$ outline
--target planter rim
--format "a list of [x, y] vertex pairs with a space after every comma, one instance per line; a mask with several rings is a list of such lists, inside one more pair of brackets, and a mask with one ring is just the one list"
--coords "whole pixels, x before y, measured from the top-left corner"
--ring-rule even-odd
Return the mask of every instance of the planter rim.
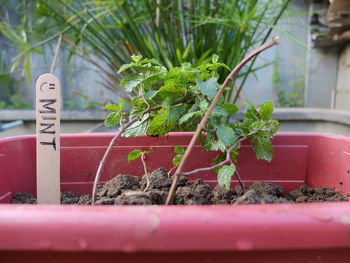
[[[229, 206], [144, 206], [106, 207], [90, 206], [86, 207], [72, 206], [67, 206], [0, 205], [0, 251], [13, 249], [43, 251], [114, 251], [127, 252], [156, 251], [231, 251], [305, 249], [350, 248], [350, 203], [330, 203], [326, 205], [320, 204], [273, 204], [267, 205]], [[11, 232], [13, 237], [9, 239]]]
[[[299, 136], [322, 137], [338, 139], [350, 140], [350, 137], [342, 135], [329, 133], [313, 132], [277, 132], [276, 135], [281, 136]], [[74, 138], [82, 138], [97, 137], [102, 138], [111, 137], [115, 135], [115, 133], [61, 133], [61, 138], [69, 137]], [[34, 134], [30, 134], [26, 135], [21, 135], [8, 137], [0, 138], [0, 141], [6, 141], [30, 138], [34, 138], [37, 136]], [[185, 135], [192, 134], [195, 132], [171, 132], [164, 136], [169, 136], [177, 134], [181, 135]], [[137, 137], [134, 138], [137, 138], [148, 137], [146, 136], [141, 136]]]
[[[350, 125], [350, 111], [329, 109], [317, 108], [276, 108], [273, 113], [272, 117], [281, 120], [302, 120], [325, 121], [339, 123], [347, 125]], [[108, 112], [105, 111], [95, 109], [97, 110], [61, 110], [61, 120], [66, 121], [73, 121], [77, 120], [84, 121], [84, 120], [89, 121], [103, 121]], [[1, 120], [4, 121], [23, 120], [26, 121], [35, 121], [35, 110], [23, 110], [16, 109], [12, 110], [0, 110], [1, 116]], [[240, 110], [235, 117], [235, 119], [244, 119], [244, 111]]]

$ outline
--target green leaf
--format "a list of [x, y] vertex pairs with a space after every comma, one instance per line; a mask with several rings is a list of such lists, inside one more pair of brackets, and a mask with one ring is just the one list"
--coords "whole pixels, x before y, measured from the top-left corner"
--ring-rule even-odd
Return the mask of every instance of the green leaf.
[[273, 154], [273, 148], [270, 139], [266, 138], [258, 137], [259, 136], [254, 136], [251, 141], [253, 149], [254, 150], [256, 154], [256, 158], [259, 160], [265, 160], [269, 162], [273, 161], [272, 160]]
[[210, 105], [208, 101], [206, 99], [202, 98], [201, 99], [199, 105], [200, 109], [202, 113], [202, 114], [206, 114], [205, 113], [208, 109]]
[[143, 58], [141, 57], [143, 56], [134, 54], [132, 55], [131, 56], [131, 57], [134, 62], [138, 62]]
[[185, 153], [185, 149], [181, 146], [176, 145], [174, 148], [174, 152], [178, 154], [184, 154]]
[[183, 155], [175, 155], [175, 157], [173, 159], [173, 165], [175, 166], [179, 165], [183, 157]]
[[112, 128], [118, 124], [120, 119], [120, 117], [119, 113], [115, 112], [111, 112], [113, 113], [108, 114], [104, 121], [104, 124], [106, 128]]
[[270, 119], [271, 115], [273, 112], [274, 106], [273, 108], [273, 103], [270, 101], [266, 101], [265, 104], [261, 105], [259, 111], [260, 118], [263, 120], [267, 120], [266, 121]]
[[256, 121], [260, 118], [258, 118], [259, 113], [258, 112], [254, 106], [250, 104], [246, 104], [245, 107], [246, 105], [247, 112], [245, 113], [245, 117], [249, 120]]
[[128, 75], [120, 82], [120, 83], [122, 87], [126, 89], [127, 92], [131, 92], [133, 88], [135, 88], [142, 82], [143, 78], [142, 74], [138, 73], [133, 73]]
[[278, 130], [279, 128], [279, 124], [277, 120], [269, 120], [267, 121], [261, 120], [257, 121], [253, 121], [255, 122], [248, 121], [245, 121], [243, 122], [245, 126], [249, 128], [249, 133], [259, 135], [260, 137], [271, 138], [273, 137]]
[[222, 126], [217, 129], [217, 135], [220, 140], [224, 145], [228, 147], [232, 145], [236, 142], [237, 138], [234, 131], [231, 127], [227, 126]]
[[146, 58], [142, 60], [142, 63], [149, 63], [153, 65], [160, 66], [162, 66], [162, 64], [157, 60], [153, 58], [151, 59]]
[[168, 72], [166, 68], [162, 66], [154, 66], [148, 69], [147, 70], [144, 75], [144, 79], [141, 81], [145, 82], [145, 85], [151, 85], [156, 81], [163, 81], [167, 73]]
[[215, 64], [218, 62], [219, 58], [220, 57], [216, 54], [215, 53], [212, 57], [212, 63]]
[[114, 111], [120, 111], [122, 110], [122, 106], [118, 106], [115, 104], [108, 104], [110, 105], [106, 105], [102, 108], [105, 110]]
[[229, 115], [235, 114], [238, 110], [238, 107], [234, 104], [228, 103], [224, 103], [226, 104], [222, 104], [221, 106], [227, 113]]
[[153, 149], [151, 148], [148, 149], [143, 152], [145, 154], [153, 152]]
[[195, 117], [200, 117], [201, 115], [202, 114], [198, 111], [193, 111], [195, 112], [189, 112], [184, 115], [179, 119], [179, 123], [180, 125], [185, 123], [189, 121], [191, 119]]
[[[221, 152], [221, 153], [218, 154], [211, 162], [211, 166], [213, 166], [225, 160], [226, 158], [226, 153]], [[218, 170], [222, 167], [219, 167], [212, 170], [216, 173], [218, 173]]]
[[171, 131], [175, 126], [180, 117], [183, 110], [183, 107], [173, 106], [171, 107], [164, 108], [160, 110], [159, 110], [157, 115], [153, 118], [147, 131], [147, 135], [152, 136], [161, 136], [166, 134]]
[[204, 137], [205, 138], [201, 140], [201, 144], [204, 149], [208, 151], [216, 151], [220, 150], [220, 151], [224, 152], [227, 150], [224, 144], [213, 135], [215, 134], [209, 133]]
[[142, 151], [137, 149], [138, 150], [134, 150], [128, 154], [128, 160], [129, 162], [139, 158], [142, 156]]
[[220, 106], [216, 106], [213, 111], [212, 114], [213, 117], [224, 117], [228, 116], [228, 114], [226, 110]]
[[178, 154], [174, 156], [173, 161], [173, 165], [175, 166], [179, 165], [180, 161], [181, 163], [181, 159], [182, 159], [185, 152], [185, 149], [182, 147], [177, 145], [177, 146], [174, 147], [174, 152]]
[[148, 91], [144, 94], [144, 97], [149, 100], [152, 100], [155, 96], [156, 94], [157, 96], [158, 91], [156, 90], [150, 90]]
[[233, 164], [229, 165], [225, 165], [221, 167], [218, 171], [218, 182], [220, 186], [224, 187], [228, 190], [230, 189], [231, 179], [234, 174], [236, 170], [236, 166]]
[[124, 137], [135, 137], [145, 135], [148, 128], [150, 124], [149, 115], [150, 114], [145, 114], [142, 118], [142, 119], [137, 121], [132, 125], [128, 128], [127, 128], [123, 134]]
[[125, 64], [121, 66], [117, 73], [121, 73], [130, 68], [136, 65], [133, 61], [132, 63], [129, 64]]
[[220, 68], [224, 68], [228, 70], [229, 71], [231, 71], [230, 67], [223, 63], [217, 63], [209, 67], [210, 70], [216, 71]]
[[178, 86], [174, 83], [173, 82], [166, 84], [159, 89], [158, 94], [160, 97], [165, 98], [169, 96], [173, 96], [180, 97], [184, 96], [186, 90], [184, 87]]
[[216, 78], [212, 77], [205, 81], [198, 79], [197, 78], [197, 83], [199, 87], [202, 94], [207, 96], [209, 99], [213, 99], [215, 96], [217, 92], [219, 85]]

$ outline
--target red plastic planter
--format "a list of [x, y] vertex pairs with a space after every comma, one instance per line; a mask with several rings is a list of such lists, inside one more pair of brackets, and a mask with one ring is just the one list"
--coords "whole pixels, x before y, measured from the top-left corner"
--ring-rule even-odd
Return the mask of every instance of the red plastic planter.
[[[231, 206], [152, 206], [147, 207], [87, 206], [56, 206], [10, 205], [11, 196], [17, 192], [26, 192], [35, 195], [35, 136], [23, 136], [0, 140], [0, 217], [0, 262], [105, 262], [270, 262], [350, 262], [350, 203], [294, 204]], [[350, 194], [350, 138], [326, 135], [298, 133], [281, 133], [273, 140], [275, 153], [272, 164], [256, 160], [249, 144], [243, 145], [238, 165], [241, 176], [249, 183], [259, 180], [277, 183], [290, 190], [306, 183], [311, 186], [325, 186], [339, 190], [346, 194]], [[61, 190], [71, 190], [85, 194], [90, 191], [97, 166], [111, 138], [111, 134], [62, 135]], [[129, 173], [141, 175], [143, 170], [140, 161], [127, 162], [126, 156], [131, 150], [153, 148], [154, 152], [146, 156], [149, 169], [161, 167], [170, 168], [174, 145], [186, 146], [192, 134], [188, 133], [175, 133], [159, 138], [145, 137], [122, 139], [113, 150], [108, 162], [103, 181], [119, 173]], [[197, 145], [185, 170], [207, 166], [215, 153], [205, 153]], [[206, 174], [205, 181], [215, 184], [215, 176]], [[193, 179], [204, 176], [200, 174], [192, 177]]]

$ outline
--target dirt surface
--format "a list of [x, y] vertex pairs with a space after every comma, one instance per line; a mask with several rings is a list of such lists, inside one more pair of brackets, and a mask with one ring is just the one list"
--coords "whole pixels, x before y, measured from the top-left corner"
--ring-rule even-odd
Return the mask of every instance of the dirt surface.
[[343, 195], [331, 189], [323, 187], [319, 187], [311, 188], [306, 185], [302, 185], [299, 189], [288, 192], [287, 199], [297, 203], [314, 202], [336, 202], [347, 201], [347, 198]]
[[37, 203], [36, 199], [29, 194], [25, 193], [17, 193], [12, 196], [12, 200], [11, 203], [16, 204], [35, 204]]
[[[213, 204], [230, 205], [253, 204], [286, 203], [327, 202], [338, 202], [347, 201], [347, 198], [340, 193], [328, 188], [322, 187], [311, 188], [305, 185], [303, 185], [298, 189], [285, 193], [282, 187], [275, 184], [263, 182], [256, 182], [249, 187], [246, 187], [243, 194], [242, 188], [238, 185], [233, 189], [228, 190], [218, 185], [214, 189], [208, 184], [199, 179], [192, 182], [188, 181], [186, 177], [182, 176], [179, 181], [173, 204], [182, 205], [206, 205]], [[98, 187], [96, 205], [159, 205], [164, 204], [173, 179], [163, 168], [159, 168], [148, 175], [148, 180], [145, 175], [141, 178], [130, 175], [118, 175], [103, 185]], [[70, 204], [87, 205], [91, 204], [91, 195], [81, 195], [71, 192], [63, 192], [61, 195], [61, 204]], [[16, 193], [12, 199], [12, 203], [17, 204], [36, 204], [36, 199], [30, 195], [25, 193]]]

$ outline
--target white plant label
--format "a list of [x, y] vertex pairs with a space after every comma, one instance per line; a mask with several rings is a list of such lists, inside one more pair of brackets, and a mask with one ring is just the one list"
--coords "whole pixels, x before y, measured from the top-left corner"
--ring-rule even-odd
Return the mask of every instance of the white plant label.
[[60, 204], [60, 85], [58, 80], [53, 74], [43, 74], [37, 79], [36, 86], [36, 146], [37, 168], [37, 200], [38, 204]]

